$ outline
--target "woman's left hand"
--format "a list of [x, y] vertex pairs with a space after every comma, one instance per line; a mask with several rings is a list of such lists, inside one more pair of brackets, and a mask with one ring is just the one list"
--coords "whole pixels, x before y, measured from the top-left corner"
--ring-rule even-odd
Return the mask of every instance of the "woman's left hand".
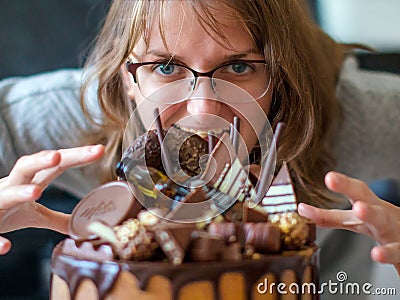
[[379, 244], [371, 250], [371, 258], [376, 262], [393, 264], [400, 275], [400, 208], [385, 201], [377, 197], [364, 182], [344, 175], [336, 172], [329, 172], [325, 177], [325, 184], [332, 191], [343, 194], [348, 197], [352, 205], [352, 210], [326, 209], [321, 209], [303, 203], [299, 204], [299, 214], [312, 220], [320, 227], [336, 228], [349, 230], [367, 235], [374, 239]]

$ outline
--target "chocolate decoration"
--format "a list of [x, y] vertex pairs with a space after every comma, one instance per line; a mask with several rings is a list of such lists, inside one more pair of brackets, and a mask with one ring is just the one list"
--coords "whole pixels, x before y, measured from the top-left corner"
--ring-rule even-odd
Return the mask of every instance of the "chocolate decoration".
[[281, 232], [278, 227], [267, 223], [246, 223], [218, 222], [214, 222], [209, 225], [208, 229], [209, 233], [220, 236], [228, 243], [231, 242], [239, 242], [242, 248], [247, 244], [254, 246], [255, 250], [262, 253], [279, 253], [282, 247], [281, 240]]
[[281, 240], [281, 232], [278, 227], [267, 223], [245, 223], [244, 226], [245, 238], [245, 242], [249, 244], [254, 246], [256, 251], [263, 253], [279, 253], [282, 247]]
[[66, 238], [62, 244], [62, 252], [66, 255], [68, 255], [90, 260], [98, 261], [113, 260], [113, 252], [111, 246], [106, 244], [96, 245], [89, 241], [85, 241], [78, 243], [72, 239]]
[[309, 245], [313, 244], [316, 240], [316, 227], [315, 223], [309, 222], [308, 224], [307, 222], [308, 228], [308, 235], [307, 244]]
[[263, 198], [267, 190], [269, 185], [269, 181], [270, 173], [272, 173], [272, 166], [274, 163], [274, 154], [272, 150], [277, 149], [278, 142], [285, 128], [286, 124], [282, 122], [279, 122], [276, 127], [271, 145], [267, 156], [262, 164], [262, 168], [260, 177], [256, 187], [256, 196], [253, 200], [257, 203]]
[[[232, 272], [242, 274], [245, 281], [245, 287], [246, 299], [251, 299], [254, 286], [266, 273], [270, 273], [279, 280], [283, 272], [289, 269], [294, 271], [296, 278], [296, 283], [300, 285], [306, 267], [311, 266], [312, 280], [318, 287], [318, 273], [319, 249], [315, 247], [300, 251], [283, 252], [279, 255], [265, 255], [256, 260], [220, 261], [205, 263], [186, 263], [179, 265], [173, 265], [169, 263], [157, 262], [96, 262], [76, 258], [62, 254], [62, 242], [54, 249], [51, 267], [52, 273], [62, 278], [68, 285], [73, 299], [80, 282], [86, 278], [92, 279], [99, 292], [99, 300], [104, 299], [111, 290], [120, 272], [124, 270], [132, 273], [138, 280], [139, 289], [145, 290], [150, 278], [155, 275], [164, 276], [170, 280], [172, 288], [172, 300], [178, 300], [181, 288], [188, 284], [199, 281], [213, 282], [215, 299], [219, 299], [219, 279], [223, 274]], [[312, 300], [318, 300], [320, 295], [311, 295]], [[297, 299], [301, 299], [301, 295], [297, 295]]]
[[290, 176], [288, 168], [285, 161], [282, 166], [277, 175], [273, 181], [268, 191], [260, 204], [268, 214], [273, 214], [291, 212], [297, 212], [297, 201], [292, 182]]
[[240, 127], [240, 120], [236, 115], [233, 120], [233, 128], [234, 132], [233, 133], [232, 144], [235, 150], [235, 153], [238, 154], [239, 146]]
[[[282, 237], [284, 244], [285, 249], [290, 250], [297, 250], [306, 247], [315, 234], [312, 231], [312, 225], [310, 228], [309, 220], [301, 216], [296, 212], [289, 212], [285, 213], [273, 215], [270, 220], [274, 225], [279, 227], [282, 232]], [[309, 237], [310, 233], [313, 236]]]
[[[178, 163], [183, 171], [190, 176], [199, 175], [201, 170], [199, 163], [199, 159], [204, 155], [208, 154], [208, 142], [197, 134], [182, 130], [175, 127], [168, 128], [168, 139], [165, 140], [165, 147], [169, 153], [179, 153], [179, 161], [171, 160], [171, 164], [178, 166]], [[122, 158], [123, 168], [122, 168], [125, 173], [130, 171], [131, 166], [139, 164], [148, 167], [152, 167], [164, 173], [166, 173], [161, 160], [161, 149], [158, 137], [157, 130], [150, 130], [135, 140], [135, 141], [125, 152]], [[174, 171], [178, 169], [171, 166]], [[164, 129], [163, 136], [167, 133]], [[122, 169], [120, 165], [118, 169]]]
[[242, 258], [241, 250], [242, 248], [241, 244], [239, 242], [235, 242], [228, 245], [227, 244], [223, 250], [222, 248], [221, 259], [224, 260], [241, 260]]
[[190, 257], [193, 261], [202, 262], [206, 262], [217, 261], [221, 256], [221, 254], [225, 247], [225, 242], [222, 237], [205, 232], [195, 232], [192, 237], [192, 243], [189, 252]]
[[233, 162], [236, 157], [236, 154], [230, 139], [229, 134], [225, 132], [221, 137], [211, 153], [211, 157], [215, 159], [209, 159], [206, 166], [201, 178], [205, 178], [212, 183], [216, 183], [218, 179], [223, 172], [227, 164], [229, 165]]
[[142, 208], [141, 204], [135, 199], [132, 192], [126, 182], [119, 181], [115, 181], [103, 185], [95, 189], [79, 202], [72, 212], [69, 224], [68, 232], [71, 237], [78, 240], [95, 238], [97, 237], [87, 230], [87, 226], [94, 221], [98, 221], [103, 223], [110, 227], [112, 227], [120, 223], [127, 218], [135, 216]]
[[[206, 215], [210, 211], [212, 203], [206, 201], [208, 198], [204, 189], [202, 188], [196, 188], [193, 192], [189, 193], [184, 199], [177, 203], [175, 207], [166, 215], [165, 219], [172, 221], [178, 221], [187, 222], [194, 221]], [[186, 205], [189, 203], [197, 205]]]
[[250, 207], [251, 204], [247, 201], [243, 204], [243, 222], [267, 222], [268, 220], [268, 215], [265, 210], [263, 210], [260, 206]]
[[161, 121], [159, 109], [158, 107], [154, 109], [153, 114], [153, 115], [155, 119], [155, 123], [157, 130], [157, 135], [160, 147], [162, 161], [164, 162], [164, 166], [167, 173], [167, 174], [171, 174], [173, 173], [173, 169], [172, 164], [170, 157], [169, 152], [164, 143], [164, 132]]
[[161, 248], [165, 254], [173, 264], [180, 264], [183, 262], [186, 252], [191, 240], [191, 235], [194, 229], [194, 224], [176, 224], [160, 223], [154, 230], [155, 238]]
[[212, 222], [208, 227], [208, 232], [211, 234], [216, 235], [222, 237], [225, 241], [226, 242], [233, 242], [237, 241], [237, 233], [236, 235], [237, 230], [235, 224], [236, 223], [228, 222]]

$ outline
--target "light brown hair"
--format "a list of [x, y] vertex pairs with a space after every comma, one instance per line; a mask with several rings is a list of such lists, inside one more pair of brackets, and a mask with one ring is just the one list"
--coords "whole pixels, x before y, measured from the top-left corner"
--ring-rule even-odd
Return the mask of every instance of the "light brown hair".
[[[336, 43], [317, 26], [310, 15], [307, 6], [300, 0], [183, 0], [194, 10], [199, 21], [206, 30], [214, 32], [225, 41], [229, 41], [218, 28], [219, 23], [214, 15], [216, 11], [234, 14], [250, 34], [254, 42], [269, 64], [274, 87], [272, 104], [269, 115], [273, 129], [279, 121], [286, 122], [286, 129], [278, 149], [278, 165], [284, 160], [289, 162], [301, 201], [321, 206], [330, 206], [334, 199], [324, 186], [323, 179], [325, 173], [333, 164], [327, 145], [330, 129], [339, 112], [338, 102], [335, 95], [335, 88], [339, 72], [347, 46]], [[98, 84], [98, 99], [103, 116], [97, 141], [106, 145], [106, 153], [100, 168], [103, 182], [115, 179], [115, 164], [120, 159], [123, 132], [133, 109], [133, 101], [124, 94], [123, 85], [119, 71], [120, 65], [124, 63], [140, 38], [148, 39], [151, 24], [158, 21], [161, 34], [163, 29], [162, 16], [163, 8], [169, 0], [145, 0], [141, 1], [123, 0], [114, 0], [111, 6], [102, 30], [99, 35], [93, 51], [87, 62], [87, 75], [81, 92], [83, 108], [90, 118], [85, 105], [85, 95], [90, 85], [94, 83]]]

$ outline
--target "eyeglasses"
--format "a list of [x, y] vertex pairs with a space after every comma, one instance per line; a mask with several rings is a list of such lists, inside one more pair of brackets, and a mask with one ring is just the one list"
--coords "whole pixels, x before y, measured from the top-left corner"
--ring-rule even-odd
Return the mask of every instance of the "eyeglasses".
[[159, 102], [171, 101], [173, 102], [188, 99], [194, 91], [199, 77], [210, 77], [211, 87], [218, 97], [228, 102], [240, 102], [253, 101], [260, 98], [265, 95], [269, 87], [271, 81], [266, 62], [262, 60], [237, 60], [222, 65], [208, 72], [198, 72], [184, 65], [167, 62], [148, 62], [136, 63], [128, 62], [126, 66], [128, 70], [133, 76], [134, 82], [138, 84], [139, 90], [144, 97], [152, 101]]

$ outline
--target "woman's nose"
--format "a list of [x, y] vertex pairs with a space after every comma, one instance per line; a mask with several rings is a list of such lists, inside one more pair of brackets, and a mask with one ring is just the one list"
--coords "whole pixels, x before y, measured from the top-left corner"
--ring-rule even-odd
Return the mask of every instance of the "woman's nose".
[[213, 114], [217, 115], [220, 111], [221, 107], [221, 103], [218, 99], [218, 97], [215, 92], [211, 85], [212, 84], [210, 78], [199, 77], [195, 89], [193, 93], [187, 102], [187, 110], [191, 115], [206, 114]]

